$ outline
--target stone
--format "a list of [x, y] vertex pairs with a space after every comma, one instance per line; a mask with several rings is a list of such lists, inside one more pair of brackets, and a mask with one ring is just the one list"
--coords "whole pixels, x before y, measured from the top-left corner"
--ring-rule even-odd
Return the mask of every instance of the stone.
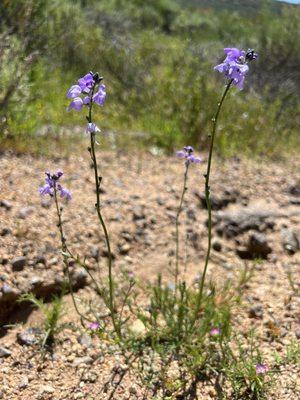
[[91, 251], [91, 256], [97, 261], [99, 260], [100, 254], [99, 248], [97, 246], [93, 246], [92, 248], [91, 246], [90, 253]]
[[246, 207], [239, 207], [232, 211], [219, 211], [213, 215], [213, 224], [216, 228], [217, 233], [221, 236], [224, 236], [228, 238], [234, 237], [242, 233], [252, 230], [263, 232], [267, 230], [273, 230], [275, 225], [275, 218], [288, 217], [290, 213], [279, 212], [276, 208], [275, 210], [264, 208], [259, 203]]
[[25, 219], [34, 212], [35, 208], [36, 207], [29, 206], [28, 207], [24, 207], [19, 210], [18, 217], [22, 219]]
[[77, 339], [78, 343], [87, 348], [91, 347], [92, 345], [92, 340], [90, 336], [86, 334], [84, 334], [80, 335]]
[[296, 234], [293, 230], [287, 228], [283, 228], [281, 231], [281, 242], [284, 249], [291, 255], [295, 253], [299, 250], [299, 242], [298, 238]]
[[8, 349], [4, 347], [0, 347], [0, 358], [6, 358], [10, 356], [11, 355], [11, 351]]
[[35, 265], [38, 264], [44, 264], [45, 266], [47, 265], [47, 261], [45, 256], [43, 255], [38, 255], [35, 260]]
[[1, 200], [0, 203], [0, 207], [2, 207], [6, 209], [7, 211], [11, 210], [12, 206], [11, 203], [10, 203], [6, 200]]
[[139, 337], [142, 336], [144, 336], [146, 333], [146, 328], [142, 321], [138, 319], [137, 319], [130, 325], [130, 329], [133, 334]]
[[[220, 210], [226, 207], [231, 203], [236, 203], [239, 197], [240, 197], [240, 193], [236, 190], [224, 190], [224, 192], [220, 195], [215, 195], [211, 194], [210, 198], [212, 209], [213, 210]], [[194, 194], [198, 199], [200, 202], [201, 207], [207, 209], [206, 199], [205, 194], [204, 192], [201, 193], [196, 190], [195, 189]]]
[[28, 387], [29, 381], [28, 377], [24, 376], [26, 377], [23, 377], [18, 387], [21, 389], [24, 389]]
[[222, 249], [222, 245], [219, 241], [215, 240], [212, 242], [212, 247], [215, 251], [220, 252]]
[[272, 249], [269, 244], [267, 237], [263, 234], [255, 232], [249, 236], [249, 238], [245, 248], [237, 248], [237, 250], [236, 251], [240, 258], [245, 259], [252, 259], [261, 258], [265, 259], [272, 251]]
[[1, 236], [6, 236], [12, 233], [12, 231], [8, 228], [3, 228], [0, 233]]
[[13, 271], [17, 272], [18, 271], [22, 271], [24, 268], [27, 262], [27, 258], [25, 256], [21, 256], [12, 260], [12, 263], [11, 261]]
[[131, 249], [131, 247], [128, 243], [124, 243], [124, 244], [120, 246], [119, 251], [119, 252], [121, 255], [125, 255], [128, 254]]
[[86, 365], [91, 365], [93, 362], [93, 358], [89, 356], [85, 356], [81, 357], [76, 357], [73, 362], [73, 366], [77, 367], [78, 366], [83, 364]]
[[250, 308], [248, 314], [250, 318], [258, 318], [262, 319], [263, 317], [263, 307], [261, 305], [257, 305]]
[[139, 205], [135, 206], [134, 206], [132, 210], [133, 218], [134, 221], [141, 220], [145, 219], [146, 215], [145, 217], [144, 207]]
[[17, 342], [21, 345], [31, 346], [38, 343], [40, 339], [41, 333], [42, 333], [40, 329], [38, 328], [29, 328], [22, 331], [17, 334]]
[[300, 329], [298, 329], [295, 331], [295, 335], [297, 339], [300, 339]]

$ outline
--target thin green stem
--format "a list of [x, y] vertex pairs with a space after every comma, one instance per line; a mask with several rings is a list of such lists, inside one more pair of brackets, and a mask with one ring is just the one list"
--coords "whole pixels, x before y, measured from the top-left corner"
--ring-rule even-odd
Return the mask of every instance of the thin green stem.
[[[90, 153], [93, 164], [95, 181], [96, 195], [96, 202], [95, 206], [100, 224], [103, 230], [106, 244], [107, 248], [108, 258], [108, 268], [109, 290], [109, 307], [111, 314], [112, 321], [114, 329], [119, 338], [121, 339], [121, 331], [120, 326], [116, 319], [117, 312], [114, 299], [114, 284], [112, 274], [112, 253], [111, 249], [109, 236], [107, 228], [101, 213], [100, 188], [102, 177], [99, 176], [98, 171], [97, 159], [95, 149], [95, 132], [90, 132]], [[93, 102], [92, 100], [95, 88], [95, 84], [91, 91], [89, 106], [89, 114], [87, 118], [89, 123], [92, 123], [92, 114]]]
[[203, 295], [204, 285], [209, 261], [210, 257], [212, 237], [212, 210], [210, 196], [210, 185], [209, 185], [211, 169], [212, 159], [216, 129], [217, 129], [218, 118], [224, 101], [233, 81], [231, 79], [227, 85], [219, 103], [218, 104], [216, 112], [212, 120], [213, 123], [212, 132], [209, 136], [210, 142], [208, 161], [207, 166], [207, 170], [205, 175], [205, 194], [206, 204], [208, 212], [208, 243], [206, 256], [205, 261], [204, 269], [199, 284], [199, 289], [196, 300], [196, 305], [193, 319], [192, 324], [192, 328], [196, 321], [201, 306]]
[[187, 160], [185, 164], [185, 169], [183, 183], [183, 187], [182, 191], [179, 205], [176, 216], [176, 233], [175, 240], [176, 246], [175, 255], [176, 259], [175, 270], [175, 298], [177, 292], [179, 273], [179, 218], [182, 211], [182, 208], [185, 194], [187, 190], [188, 171], [189, 167], [189, 163]]
[[66, 238], [65, 238], [63, 230], [62, 211], [58, 203], [57, 190], [56, 183], [54, 186], [54, 197], [58, 219], [58, 223], [57, 225], [59, 229], [60, 235], [61, 244], [61, 248], [63, 256], [63, 260], [67, 274], [68, 279], [69, 283], [70, 292], [72, 299], [73, 304], [75, 309], [77, 313], [80, 317], [82, 321], [85, 320], [91, 322], [93, 322], [92, 321], [80, 312], [76, 303], [72, 282], [72, 279], [69, 266], [68, 259], [68, 254], [71, 254], [68, 249], [66, 242]]

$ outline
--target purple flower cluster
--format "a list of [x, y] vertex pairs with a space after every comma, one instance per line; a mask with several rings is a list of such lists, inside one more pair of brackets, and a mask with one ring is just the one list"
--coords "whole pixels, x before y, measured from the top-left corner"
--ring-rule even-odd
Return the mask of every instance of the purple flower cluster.
[[39, 193], [42, 195], [50, 195], [52, 198], [56, 189], [59, 192], [61, 197], [66, 199], [67, 201], [71, 200], [72, 197], [70, 191], [61, 186], [58, 182], [61, 177], [62, 177], [63, 173], [62, 171], [58, 170], [56, 173], [51, 175], [49, 172], [46, 172], [45, 185], [39, 188]]
[[256, 59], [258, 55], [253, 50], [243, 51], [245, 50], [240, 50], [236, 48], [224, 48], [224, 53], [225, 51], [226, 56], [225, 60], [220, 64], [213, 68], [226, 76], [225, 77], [232, 81], [234, 85], [236, 85], [241, 91], [243, 88], [245, 77], [249, 69], [248, 62]]
[[[80, 111], [84, 105], [88, 105], [93, 102], [103, 107], [105, 101], [106, 95], [106, 90], [105, 85], [99, 83], [101, 82], [102, 78], [101, 79], [97, 73], [90, 72], [78, 80], [78, 84], [71, 86], [67, 94], [68, 98], [73, 99], [68, 107], [68, 110], [75, 109], [73, 110]], [[95, 92], [96, 85], [99, 85], [97, 92]]]
[[256, 364], [255, 368], [256, 370], [256, 374], [261, 375], [267, 373], [269, 371], [269, 367], [265, 364]]
[[199, 158], [194, 156], [193, 154], [194, 150], [192, 146], [185, 146], [182, 151], [177, 151], [176, 153], [178, 157], [183, 158], [185, 159], [187, 164], [192, 163], [194, 163], [199, 164], [202, 160]]

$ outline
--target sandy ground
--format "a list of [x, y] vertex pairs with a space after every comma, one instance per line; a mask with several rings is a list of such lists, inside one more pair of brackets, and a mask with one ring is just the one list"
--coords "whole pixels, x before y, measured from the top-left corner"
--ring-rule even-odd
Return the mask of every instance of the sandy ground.
[[[15, 302], [20, 294], [31, 290], [49, 295], [58, 285], [63, 276], [63, 267], [59, 249], [59, 238], [54, 207], [50, 200], [40, 198], [38, 188], [43, 182], [45, 170], [55, 171], [60, 168], [64, 171], [63, 184], [73, 193], [73, 199], [64, 209], [65, 230], [67, 239], [73, 252], [85, 257], [93, 273], [105, 274], [106, 262], [103, 238], [99, 230], [94, 208], [93, 176], [88, 156], [54, 160], [5, 154], [0, 157], [0, 280], [0, 308], [2, 299], [2, 330], [0, 345], [12, 352], [8, 357], [0, 357], [0, 399], [154, 399], [141, 382], [135, 370], [127, 367], [117, 348], [110, 348], [106, 342], [94, 336], [89, 341], [80, 326], [69, 297], [65, 296], [63, 321], [75, 323], [77, 330], [65, 329], [60, 333], [53, 355], [42, 355], [38, 346], [23, 346], [17, 343], [17, 334], [26, 328], [41, 324], [42, 317], [39, 311], [15, 307]], [[219, 210], [215, 210], [214, 247], [208, 277], [221, 282], [227, 279], [237, 280], [242, 268], [255, 266], [254, 275], [244, 289], [242, 305], [235, 312], [234, 322], [242, 331], [255, 326], [263, 350], [267, 358], [275, 350], [281, 354], [292, 340], [300, 341], [300, 328], [299, 297], [292, 288], [287, 276], [288, 272], [292, 272], [294, 289], [300, 289], [299, 270], [299, 248], [288, 252], [286, 231], [299, 243], [299, 161], [288, 162], [269, 162], [232, 159], [214, 161], [211, 185]], [[181, 160], [165, 157], [156, 157], [146, 153], [128, 154], [107, 152], [100, 157], [103, 185], [102, 203], [104, 215], [109, 227], [115, 257], [114, 273], [117, 278], [121, 270], [133, 272], [143, 282], [154, 280], [158, 272], [163, 273], [166, 282], [172, 281], [170, 270], [174, 265], [174, 222], [182, 186], [183, 166]], [[190, 170], [187, 193], [181, 220], [181, 274], [191, 283], [202, 270], [206, 246], [206, 212], [199, 198], [203, 194], [205, 162], [199, 166], [193, 165]], [[300, 398], [299, 368], [294, 365], [287, 365], [278, 376], [270, 399], [284, 400]], [[253, 213], [269, 212], [260, 224], [231, 235], [224, 229], [224, 213], [248, 215], [249, 209]], [[250, 236], [257, 233], [265, 237], [266, 258], [259, 265], [252, 260], [241, 258], [239, 251], [247, 248]], [[201, 383], [196, 399], [217, 399], [216, 394], [212, 386]], [[77, 292], [78, 298], [96, 298], [89, 284]], [[17, 257], [22, 257], [21, 266], [14, 267]], [[258, 310], [256, 318], [251, 317], [253, 309]]]

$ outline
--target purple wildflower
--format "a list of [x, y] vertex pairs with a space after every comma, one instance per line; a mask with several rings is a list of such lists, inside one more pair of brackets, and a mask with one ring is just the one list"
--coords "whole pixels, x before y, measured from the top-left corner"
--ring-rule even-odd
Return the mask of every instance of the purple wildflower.
[[99, 329], [100, 326], [99, 323], [95, 322], [93, 322], [89, 324], [88, 327], [90, 330], [94, 330], [94, 331]]
[[46, 172], [45, 185], [39, 188], [39, 193], [42, 195], [49, 195], [53, 197], [56, 189], [59, 192], [61, 197], [66, 199], [67, 201], [71, 200], [71, 195], [70, 191], [64, 188], [58, 183], [59, 179], [63, 176], [63, 172], [59, 169], [56, 173], [51, 175], [50, 172]]
[[221, 331], [219, 328], [215, 327], [211, 329], [209, 333], [211, 337], [212, 336], [216, 336], [220, 335]]
[[256, 370], [256, 374], [260, 375], [263, 374], [267, 373], [269, 371], [269, 367], [265, 364], [256, 364], [255, 368]]
[[192, 146], [185, 146], [182, 151], [178, 151], [176, 152], [177, 156], [181, 158], [185, 158], [187, 164], [188, 163], [194, 163], [199, 164], [201, 161], [201, 159], [193, 155], [194, 150]]
[[61, 198], [64, 198], [68, 201], [70, 201], [72, 197], [70, 192], [69, 190], [64, 188], [59, 184], [57, 187], [60, 193]]
[[93, 85], [94, 84], [93, 73], [90, 72], [83, 77], [78, 80], [78, 84], [83, 92], [89, 93], [89, 92]]
[[87, 126], [87, 133], [95, 133], [100, 132], [100, 130], [95, 123], [88, 123]]
[[134, 280], [135, 276], [134, 272], [132, 271], [128, 271], [128, 275], [127, 273], [129, 279], [132, 280]]
[[74, 98], [79, 96], [82, 92], [82, 90], [80, 86], [78, 85], [72, 85], [67, 94], [67, 97], [70, 98]]
[[232, 80], [232, 83], [237, 86], [242, 91], [244, 83], [245, 76], [248, 72], [249, 68], [247, 62], [257, 59], [257, 54], [252, 50], [248, 50], [246, 53], [244, 50], [240, 50], [236, 48], [225, 48], [224, 50], [226, 57], [224, 61], [220, 64], [214, 67], [214, 69], [224, 74], [227, 79]]
[[[103, 106], [105, 102], [106, 94], [106, 89], [104, 84], [100, 84], [102, 77], [97, 73], [90, 72], [78, 80], [78, 84], [72, 85], [66, 94], [68, 98], [73, 99], [67, 109], [69, 110], [73, 109], [80, 112], [84, 105], [90, 105], [91, 101], [101, 106]], [[99, 84], [97, 93], [94, 91]]]
[[106, 95], [106, 88], [104, 84], [100, 85], [98, 91], [93, 97], [93, 101], [97, 104], [101, 106], [103, 106], [105, 101]]
[[80, 111], [82, 109], [84, 104], [82, 99], [79, 97], [75, 97], [68, 107], [68, 110], [75, 109], [76, 111]]

